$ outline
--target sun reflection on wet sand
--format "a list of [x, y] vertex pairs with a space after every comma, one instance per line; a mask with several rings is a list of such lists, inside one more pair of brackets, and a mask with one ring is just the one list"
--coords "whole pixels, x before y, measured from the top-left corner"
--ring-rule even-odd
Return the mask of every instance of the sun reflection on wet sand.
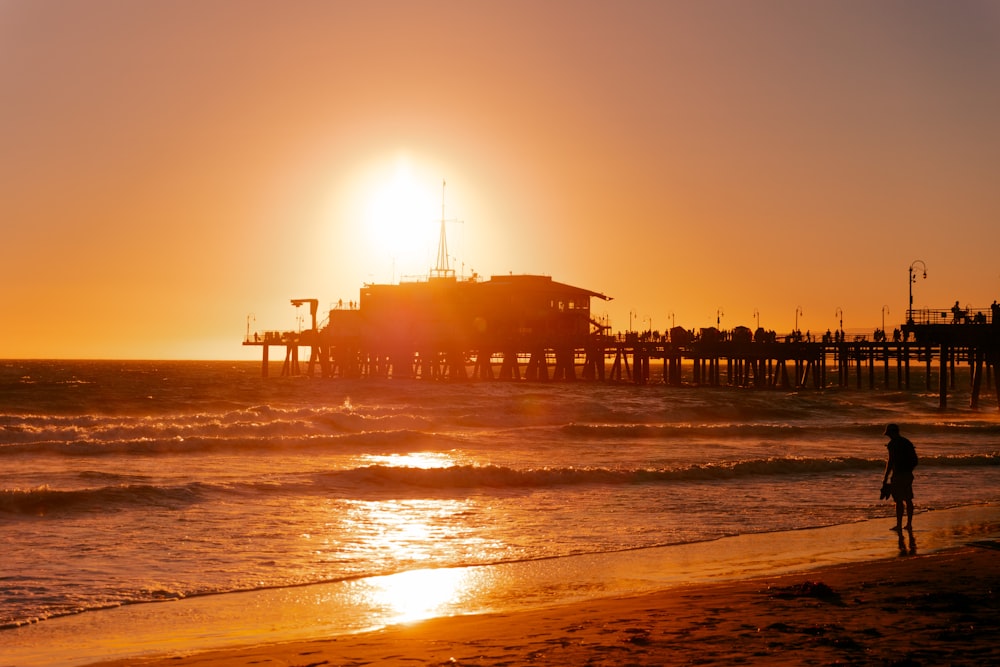
[[449, 615], [465, 606], [465, 602], [482, 586], [479, 576], [469, 568], [443, 569], [416, 570], [368, 579], [360, 583], [359, 597], [366, 598], [368, 606], [380, 612], [385, 624], [405, 623], [433, 617]]

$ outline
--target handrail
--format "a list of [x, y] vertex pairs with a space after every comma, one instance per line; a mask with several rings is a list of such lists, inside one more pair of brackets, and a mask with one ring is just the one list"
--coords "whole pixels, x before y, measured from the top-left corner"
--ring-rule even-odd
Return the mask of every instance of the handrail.
[[261, 344], [265, 343], [272, 344], [281, 344], [286, 343], [294, 332], [272, 330], [270, 331], [256, 331], [244, 337], [244, 344]]
[[908, 309], [907, 314], [907, 324], [925, 325], [934, 324], [985, 324], [1000, 323], [1000, 307], [995, 303], [988, 307], [955, 306], [936, 308]]

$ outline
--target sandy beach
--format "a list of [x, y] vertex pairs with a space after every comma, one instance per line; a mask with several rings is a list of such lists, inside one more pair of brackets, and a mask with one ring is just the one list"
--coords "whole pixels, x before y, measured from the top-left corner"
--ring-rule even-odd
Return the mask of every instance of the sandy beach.
[[999, 541], [982, 541], [951, 550], [821, 568], [807, 572], [717, 584], [686, 586], [639, 596], [612, 598], [520, 612], [440, 618], [354, 635], [146, 659], [99, 663], [104, 667], [141, 664], [150, 666], [253, 665], [311, 666], [326, 665], [525, 665], [800, 664], [972, 665], [1000, 663], [1000, 647], [995, 640], [1000, 626], [1000, 576]]

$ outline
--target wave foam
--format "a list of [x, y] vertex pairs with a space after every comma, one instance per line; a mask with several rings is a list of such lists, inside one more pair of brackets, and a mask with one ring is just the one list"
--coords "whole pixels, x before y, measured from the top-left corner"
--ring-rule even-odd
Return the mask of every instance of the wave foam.
[[[521, 469], [496, 465], [462, 465], [434, 468], [376, 465], [316, 473], [301, 478], [220, 484], [193, 483], [176, 486], [161, 486], [133, 481], [75, 490], [57, 490], [45, 485], [30, 489], [0, 489], [0, 513], [38, 516], [60, 512], [112, 511], [133, 507], [179, 507], [202, 501], [210, 496], [253, 495], [265, 490], [268, 494], [341, 495], [348, 497], [394, 493], [432, 492], [437, 494], [464, 493], [470, 490], [537, 489], [590, 485], [664, 484], [737, 480], [752, 477], [772, 477], [776, 479], [792, 476], [881, 469], [883, 460], [854, 457], [831, 458], [774, 457], [721, 463], [659, 468], [555, 467]], [[986, 467], [1000, 464], [1000, 453], [975, 455], [931, 456], [921, 458], [921, 467]], [[93, 478], [113, 481], [117, 477], [98, 474]]]

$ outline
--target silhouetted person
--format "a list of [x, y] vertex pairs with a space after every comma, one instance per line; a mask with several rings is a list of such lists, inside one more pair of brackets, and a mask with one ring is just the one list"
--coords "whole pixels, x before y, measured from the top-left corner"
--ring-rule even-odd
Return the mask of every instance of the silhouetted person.
[[960, 323], [964, 315], [964, 312], [960, 306], [957, 300], [951, 310], [953, 314], [953, 319], [952, 323], [955, 324]]
[[913, 445], [911, 441], [901, 435], [897, 424], [888, 424], [884, 432], [890, 439], [886, 446], [888, 451], [888, 459], [884, 475], [883, 486], [888, 485], [889, 493], [895, 503], [896, 513], [896, 524], [892, 530], [901, 531], [903, 527], [902, 520], [905, 505], [907, 520], [905, 527], [908, 531], [912, 528], [913, 502], [913, 469], [917, 466], [918, 458]]

